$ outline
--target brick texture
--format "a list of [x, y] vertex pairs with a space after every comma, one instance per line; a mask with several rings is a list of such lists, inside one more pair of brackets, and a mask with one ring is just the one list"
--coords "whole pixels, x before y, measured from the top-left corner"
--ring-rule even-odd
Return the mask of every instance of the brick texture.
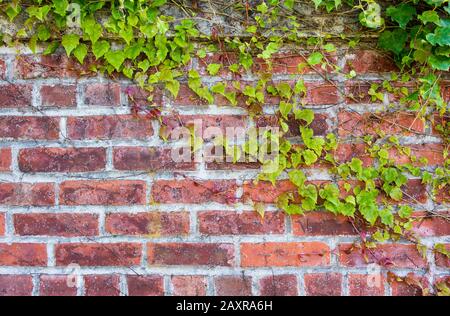
[[[172, 149], [180, 143], [177, 133], [184, 130], [204, 141], [197, 154], [207, 153], [219, 132], [227, 134], [237, 129], [246, 132], [252, 127], [279, 127], [281, 116], [276, 112], [280, 99], [267, 92], [263, 111], [250, 111], [245, 98], [238, 93], [236, 107], [223, 97], [215, 96], [213, 106], [200, 99], [182, 81], [177, 99], [159, 87], [154, 91], [152, 104], [148, 100], [148, 93], [126, 78], [102, 76], [92, 71], [99, 63], [90, 55], [83, 66], [60, 52], [49, 55], [13, 53], [6, 49], [0, 56], [0, 295], [75, 295], [98, 296], [181, 295], [198, 296], [217, 295], [244, 296], [349, 295], [356, 296], [421, 295], [420, 285], [433, 284], [450, 276], [450, 259], [442, 253], [428, 251], [426, 261], [409, 240], [381, 243], [375, 248], [360, 248], [358, 241], [368, 233], [357, 218], [337, 216], [323, 210], [288, 216], [277, 208], [277, 198], [289, 192], [297, 203], [301, 201], [295, 185], [283, 177], [274, 184], [256, 179], [262, 164], [246, 159], [237, 162], [202, 159], [194, 161], [191, 152], [184, 161], [174, 161]], [[272, 74], [273, 84], [284, 82], [293, 86], [298, 79], [304, 79], [306, 91], [299, 101], [315, 112], [315, 120], [309, 125], [318, 137], [333, 133], [338, 137], [338, 149], [329, 152], [339, 162], [348, 162], [359, 157], [367, 167], [375, 162], [361, 138], [367, 134], [377, 137], [380, 133], [397, 136], [418, 160], [427, 159], [426, 170], [445, 166], [444, 153], [448, 148], [437, 132], [437, 125], [448, 123], [448, 118], [430, 115], [423, 121], [410, 111], [394, 112], [385, 102], [400, 102], [396, 96], [385, 92], [384, 101], [373, 99], [368, 93], [372, 84], [381, 84], [396, 67], [393, 58], [370, 49], [359, 50], [338, 46], [337, 52], [326, 55], [327, 60], [342, 66], [345, 72], [355, 71], [356, 77], [337, 76], [332, 67], [307, 66], [308, 51], [273, 53], [269, 63], [257, 58], [247, 74], [233, 74], [228, 67], [239, 61], [239, 56], [231, 52], [208, 53], [205, 58], [196, 58], [184, 71], [196, 66], [206, 86], [221, 81], [231, 90], [234, 79], [244, 85], [254, 85], [258, 74]], [[404, 199], [396, 204], [407, 203], [413, 207], [415, 220], [411, 232], [431, 247], [441, 243], [449, 251], [450, 225], [448, 221], [450, 194], [448, 185], [441, 187], [434, 198], [429, 186], [411, 176], [403, 187]], [[313, 184], [337, 183], [345, 197], [344, 183], [330, 176], [330, 164], [319, 162], [304, 169]], [[300, 127], [306, 125], [291, 114], [286, 118], [287, 136], [297, 148], [301, 148]], [[156, 104], [163, 110], [156, 120], [151, 120], [132, 111], [132, 105], [144, 107]], [[397, 164], [420, 165], [397, 149], [389, 149], [389, 157]], [[224, 63], [224, 67], [212, 79], [206, 69], [209, 63]], [[442, 83], [444, 100], [450, 102], [450, 85], [448, 79]], [[390, 277], [391, 270], [408, 279], [402, 280]], [[213, 151], [222, 158], [228, 154]], [[352, 188], [359, 183], [349, 179]]]

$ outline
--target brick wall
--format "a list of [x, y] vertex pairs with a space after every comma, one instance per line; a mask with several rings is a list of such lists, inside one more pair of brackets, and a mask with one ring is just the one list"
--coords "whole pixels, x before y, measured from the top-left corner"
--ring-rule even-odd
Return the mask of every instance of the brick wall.
[[[252, 163], [210, 163], [206, 162], [174, 163], [169, 154], [172, 145], [159, 138], [161, 125], [157, 120], [137, 119], [131, 115], [127, 95], [131, 91], [139, 100], [143, 94], [127, 80], [111, 80], [92, 73], [60, 55], [43, 57], [1, 49], [0, 61], [0, 295], [330, 295], [418, 295], [418, 288], [398, 282], [387, 284], [387, 271], [368, 264], [360, 252], [349, 246], [359, 237], [348, 219], [319, 212], [311, 213], [303, 217], [287, 217], [276, 209], [274, 202], [277, 196], [295, 188], [286, 180], [280, 180], [275, 187], [266, 183], [253, 184], [259, 165]], [[357, 70], [358, 78], [349, 80], [328, 72], [336, 85], [330, 85], [310, 68], [298, 73], [297, 64], [304, 59], [299, 56], [278, 56], [275, 62], [274, 80], [291, 81], [300, 75], [308, 85], [307, 103], [317, 114], [312, 126], [319, 136], [334, 131], [342, 142], [336, 154], [342, 162], [357, 156], [370, 165], [370, 157], [365, 157], [362, 145], [353, 143], [356, 137], [380, 128], [391, 134], [400, 133], [403, 125], [411, 131], [401, 139], [419, 156], [428, 157], [430, 168], [443, 164], [441, 141], [429, 124], [425, 124], [409, 113], [383, 114], [383, 109], [393, 97], [386, 94], [384, 102], [372, 102], [364, 96], [357, 102], [338, 93], [338, 88], [357, 97], [395, 68], [388, 58], [369, 50], [352, 52], [343, 51], [333, 57], [339, 66]], [[191, 95], [186, 86], [182, 86], [179, 97], [174, 100], [161, 92], [155, 98], [162, 106], [163, 131], [200, 118], [204, 127], [249, 127], [275, 124], [274, 107], [277, 100], [270, 99], [261, 114], [252, 120], [242, 104], [231, 108], [221, 98], [209, 107]], [[427, 285], [450, 275], [449, 261], [428, 252], [429, 272], [414, 245], [399, 241], [381, 246], [367, 258], [373, 263], [373, 256], [389, 258], [393, 264], [392, 271], [403, 276], [411, 273]], [[438, 201], [433, 201], [419, 179], [409, 179], [406, 189], [418, 212], [432, 208], [445, 213], [448, 209], [444, 202], [449, 192], [441, 192]], [[450, 224], [436, 217], [424, 220], [415, 227], [426, 246], [445, 242], [450, 248]], [[333, 181], [319, 163], [306, 170], [312, 181]], [[250, 201], [265, 203], [265, 220], [261, 221]], [[222, 71], [217, 78], [208, 78], [203, 70], [205, 83], [232, 79], [230, 73]], [[388, 122], [367, 120], [371, 112], [389, 118]], [[190, 66], [202, 70], [208, 61], [195, 60]], [[298, 137], [298, 126], [292, 121], [290, 137]], [[392, 157], [403, 163], [407, 158], [391, 151]], [[250, 81], [255, 78], [248, 74], [240, 79]]]

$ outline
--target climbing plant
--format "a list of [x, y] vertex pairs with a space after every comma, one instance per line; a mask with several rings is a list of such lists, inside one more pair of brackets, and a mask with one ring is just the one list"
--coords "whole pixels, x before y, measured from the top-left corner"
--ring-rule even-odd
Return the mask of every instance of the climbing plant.
[[[334, 17], [347, 16], [359, 20], [360, 28], [348, 34], [330, 31], [306, 32], [304, 26], [306, 22], [299, 9], [306, 2], [297, 0], [233, 1], [217, 6], [217, 1], [139, 0], [0, 0], [0, 12], [11, 23], [0, 36], [5, 45], [14, 46], [26, 41], [32, 52], [42, 48], [42, 54], [51, 54], [60, 48], [93, 71], [107, 74], [113, 77], [124, 76], [135, 81], [151, 94], [145, 106], [135, 104], [132, 109], [136, 115], [144, 114], [151, 118], [159, 118], [159, 110], [152, 97], [156, 87], [162, 87], [176, 98], [182, 81], [202, 100], [213, 104], [216, 96], [221, 96], [234, 106], [242, 101], [252, 115], [259, 113], [268, 97], [277, 97], [280, 134], [267, 133], [264, 140], [278, 143], [279, 153], [276, 160], [260, 154], [256, 149], [263, 144], [249, 140], [243, 146], [231, 145], [224, 139], [215, 142], [237, 161], [245, 154], [263, 165], [258, 180], [266, 180], [275, 184], [280, 177], [287, 176], [296, 187], [296, 192], [282, 194], [276, 204], [288, 214], [301, 214], [316, 210], [325, 210], [334, 214], [348, 217], [361, 234], [364, 248], [371, 249], [379, 242], [404, 238], [415, 242], [419, 251], [425, 256], [427, 249], [412, 231], [414, 209], [407, 201], [416, 202], [404, 189], [410, 175], [420, 179], [435, 193], [449, 190], [449, 163], [448, 154], [449, 138], [448, 107], [440, 90], [440, 82], [450, 67], [450, 2], [446, 0], [410, 0], [396, 1], [362, 0], [308, 0], [314, 9], [324, 11]], [[372, 84], [367, 95], [373, 101], [383, 100], [385, 92], [395, 96], [397, 101], [389, 105], [388, 112], [409, 111], [416, 119], [433, 122], [444, 143], [444, 165], [433, 169], [427, 167], [427, 161], [414, 156], [409, 147], [402, 145], [401, 139], [377, 129], [359, 138], [372, 162], [369, 166], [357, 157], [343, 163], [336, 158], [335, 152], [340, 141], [333, 133], [323, 137], [313, 135], [314, 112], [306, 105], [306, 86], [301, 78], [292, 83], [271, 81], [272, 58], [284, 50], [297, 50], [298, 54], [309, 52], [298, 66], [298, 74], [308, 67], [334, 85], [327, 72], [350, 79], [358, 76], [354, 70], [340, 68], [330, 58], [344, 47], [355, 48], [366, 34], [375, 35], [379, 49], [391, 54], [400, 71], [378, 84]], [[194, 57], [202, 59], [215, 52], [224, 53], [223, 60], [207, 63], [206, 72], [213, 77], [227, 70], [234, 79], [208, 86], [196, 70], [185, 71]], [[302, 168], [325, 163], [336, 181], [318, 184], [308, 180]], [[254, 70], [256, 64], [261, 62], [266, 66], [257, 71], [257, 84], [245, 84], [240, 81], [241, 74]], [[292, 142], [287, 136], [291, 119], [298, 120], [301, 142]], [[390, 157], [392, 151], [408, 157], [410, 163], [398, 164]], [[438, 295], [450, 292], [444, 283], [436, 287]], [[450, 257], [443, 245], [436, 245], [434, 251]], [[386, 120], [381, 114], [373, 113], [369, 119]], [[428, 210], [428, 216], [438, 216], [434, 210]], [[225, 24], [217, 23], [221, 18], [230, 22]], [[356, 98], [348, 93], [346, 98]]]

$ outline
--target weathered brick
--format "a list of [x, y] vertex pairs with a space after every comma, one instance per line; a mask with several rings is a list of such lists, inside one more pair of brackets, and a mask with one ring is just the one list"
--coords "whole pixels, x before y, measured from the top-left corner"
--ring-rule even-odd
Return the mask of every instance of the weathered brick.
[[334, 157], [336, 162], [341, 163], [350, 162], [354, 158], [360, 159], [365, 167], [369, 166], [373, 164], [373, 159], [367, 151], [366, 153], [367, 147], [365, 144], [359, 143], [340, 143], [334, 153]]
[[205, 181], [201, 180], [197, 181], [193, 180], [157, 180], [152, 187], [152, 200], [159, 203], [203, 203], [208, 202], [227, 203], [229, 204], [235, 202], [236, 198], [235, 197], [237, 187], [235, 180], [211, 180]]
[[328, 212], [311, 212], [304, 215], [292, 216], [292, 224], [293, 234], [300, 236], [327, 236], [350, 235], [358, 235], [357, 230], [353, 226], [349, 218], [344, 216], [338, 216]]
[[363, 103], [364, 104], [371, 103], [369, 104], [377, 103], [381, 103], [384, 101], [377, 98], [373, 98], [369, 93], [370, 87], [371, 89], [372, 84], [376, 84], [380, 87], [380, 82], [376, 81], [371, 83], [365, 82], [346, 82], [345, 86], [346, 98], [346, 103], [349, 104]]
[[130, 115], [115, 115], [111, 116], [99, 116], [77, 117], [69, 117], [67, 120], [67, 130], [68, 138], [73, 140], [92, 139], [104, 140], [121, 139], [147, 139], [153, 135], [153, 130], [151, 121], [144, 118], [136, 118]]
[[32, 214], [14, 214], [13, 218], [15, 234], [22, 236], [62, 236], [66, 237], [81, 236], [93, 236], [98, 235], [99, 230], [98, 225], [98, 215], [91, 214], [49, 213], [34, 213]]
[[188, 275], [184, 276], [180, 276], [172, 276], [171, 279], [173, 290], [173, 295], [178, 296], [205, 296], [207, 287], [207, 279], [203, 276], [192, 276]]
[[271, 182], [260, 181], [257, 183], [250, 181], [245, 182], [243, 186], [243, 199], [245, 200], [249, 199], [255, 202], [270, 203], [275, 203], [278, 197], [284, 193], [288, 192], [292, 192], [296, 191], [296, 186], [288, 180], [280, 180], [274, 186]]
[[[326, 114], [316, 113], [313, 121], [308, 127], [312, 128], [315, 136], [323, 136], [327, 135], [330, 131], [330, 127], [328, 121], [332, 119]], [[256, 127], [260, 128], [267, 127], [272, 127], [279, 128], [280, 124], [278, 117], [273, 115], [260, 115], [255, 117], [255, 121]], [[301, 120], [297, 120], [291, 115], [286, 123], [288, 124], [289, 129], [287, 133], [286, 132], [286, 137], [296, 137], [300, 136], [300, 126], [304, 126], [307, 124]]]
[[192, 265], [215, 266], [232, 266], [234, 262], [234, 248], [232, 244], [204, 243], [148, 243], [148, 261], [150, 265]]
[[377, 245], [377, 247], [369, 250], [365, 250], [355, 247], [350, 244], [339, 244], [339, 261], [341, 265], [351, 267], [361, 267], [372, 263], [376, 263], [384, 266], [402, 268], [423, 268], [427, 265], [425, 261], [417, 250], [415, 245], [407, 244], [383, 244]]
[[392, 290], [392, 296], [423, 296], [424, 294], [423, 289], [427, 287], [428, 283], [426, 279], [413, 273], [409, 273], [407, 276], [399, 279], [393, 277], [389, 278]]
[[413, 231], [419, 235], [424, 237], [441, 236], [446, 236], [450, 235], [450, 226], [448, 222], [444, 217], [449, 215], [450, 212], [438, 212], [443, 217], [438, 217], [438, 214], [434, 215], [428, 215], [424, 212], [418, 212], [413, 214], [414, 217], [416, 217], [416, 221], [413, 224]]
[[89, 84], [85, 87], [84, 92], [84, 103], [88, 105], [101, 106], [118, 106], [121, 104], [120, 95], [121, 89], [119, 84], [111, 83], [106, 84], [96, 83], [92, 83], [94, 84]]
[[4, 116], [0, 118], [0, 139], [10, 138], [13, 139], [36, 140], [55, 140], [59, 138], [59, 118], [49, 117], [38, 117], [16, 116]]
[[145, 193], [146, 187], [145, 182], [141, 181], [123, 180], [106, 180], [102, 181], [66, 181], [60, 184], [60, 204], [65, 205], [122, 205], [145, 204]]
[[135, 214], [121, 213], [115, 213], [107, 214], [106, 219], [106, 231], [113, 235], [149, 235], [157, 237], [158, 236], [176, 236], [187, 235], [190, 229], [189, 224], [189, 213], [185, 212], [153, 212], [149, 213], [139, 213]]
[[72, 276], [68, 275], [40, 275], [40, 283], [39, 296], [77, 296], [77, 286], [70, 286], [72, 281]]
[[180, 86], [178, 94], [176, 98], [172, 98], [172, 101], [173, 105], [178, 106], [196, 106], [201, 105], [205, 106], [208, 105], [208, 101], [199, 97], [199, 96], [189, 88], [187, 84], [181, 83]]
[[0, 236], [4, 235], [5, 233], [5, 213], [0, 213]]
[[163, 278], [158, 275], [143, 275], [145, 276], [137, 275], [127, 275], [128, 292], [129, 296], [160, 296], [164, 295], [164, 289]]
[[304, 275], [305, 288], [307, 296], [340, 296], [342, 293], [342, 275], [338, 273], [313, 273]]
[[139, 265], [141, 258], [142, 245], [135, 243], [62, 243], [56, 245], [55, 252], [56, 264], [59, 266], [66, 266], [72, 263], [75, 263], [81, 266], [134, 266]]
[[305, 99], [307, 104], [312, 105], [316, 105], [337, 104], [339, 101], [339, 94], [337, 89], [335, 85], [328, 83], [308, 83], [306, 85], [307, 91]]
[[6, 205], [21, 206], [49, 206], [55, 204], [55, 198], [54, 183], [7, 183], [3, 182], [5, 183], [0, 183], [0, 204]]
[[119, 279], [119, 275], [85, 275], [84, 278], [85, 296], [119, 296], [121, 292], [120, 289]]
[[349, 278], [349, 294], [352, 296], [384, 296], [385, 292], [384, 286], [385, 282], [383, 275], [379, 274], [350, 274], [348, 278]]
[[297, 296], [298, 292], [297, 277], [294, 275], [285, 274], [287, 275], [272, 275], [261, 278], [260, 283], [260, 295], [267, 296]]
[[162, 149], [155, 147], [115, 147], [113, 153], [114, 168], [118, 170], [146, 170], [150, 171], [181, 170], [195, 170], [195, 165], [194, 161], [179, 162], [175, 161], [177, 157], [172, 155], [173, 148]]
[[330, 262], [330, 249], [326, 244], [319, 242], [268, 242], [264, 243], [241, 243], [241, 267], [265, 267], [302, 266], [327, 266]]
[[106, 166], [106, 148], [29, 148], [20, 150], [18, 159], [19, 165], [19, 169], [23, 172], [86, 172], [103, 170]]
[[4, 80], [6, 77], [6, 63], [4, 59], [0, 59], [0, 80]]
[[339, 136], [344, 137], [354, 136], [355, 137], [367, 135], [376, 135], [378, 131], [382, 131], [388, 135], [397, 134], [405, 134], [409, 135], [415, 133], [424, 133], [424, 124], [422, 120], [418, 118], [412, 113], [401, 112], [391, 113], [384, 113], [380, 114], [376, 113], [367, 113], [361, 114], [354, 112], [342, 111], [338, 113], [338, 119], [339, 123], [338, 132]]
[[32, 85], [12, 84], [6, 84], [4, 85], [0, 85], [0, 108], [19, 108], [28, 107], [32, 105]]
[[58, 84], [60, 85], [43, 85], [40, 90], [42, 105], [46, 107], [75, 107], [77, 103], [76, 96], [76, 85], [64, 85]]
[[0, 172], [3, 171], [10, 171], [11, 169], [11, 149], [9, 148], [0, 148]]
[[441, 144], [416, 144], [418, 145], [413, 145], [405, 146], [411, 148], [411, 155], [416, 157], [417, 161], [413, 162], [407, 155], [401, 153], [396, 149], [391, 149], [389, 152], [389, 158], [394, 160], [398, 164], [406, 164], [411, 163], [415, 165], [420, 165], [420, 159], [426, 159], [427, 161], [426, 165], [431, 166], [444, 165], [444, 158], [443, 154], [444, 150], [444, 146]]
[[[163, 105], [162, 97], [163, 95], [163, 91], [157, 87], [153, 87], [153, 91], [150, 92], [141, 88], [137, 85], [129, 85], [121, 88], [122, 90], [129, 99], [129, 105], [135, 105], [139, 107], [146, 107], [152, 105]], [[151, 101], [148, 101], [150, 97]]]
[[213, 235], [240, 235], [279, 234], [284, 233], [285, 221], [285, 217], [283, 213], [279, 212], [266, 212], [263, 219], [254, 211], [241, 213], [226, 211], [207, 211], [198, 213], [199, 230], [202, 234]]
[[45, 244], [27, 243], [12, 243], [8, 244], [4, 243], [0, 243], [0, 266], [47, 266], [47, 252]]
[[0, 296], [31, 296], [33, 288], [32, 275], [0, 275]]
[[395, 65], [393, 59], [389, 56], [376, 51], [370, 50], [357, 50], [346, 56], [347, 61], [346, 65], [344, 69], [346, 71], [355, 70], [358, 74], [377, 73], [394, 72], [399, 70]]
[[241, 275], [239, 276], [224, 276], [216, 277], [214, 281], [216, 295], [221, 296], [252, 296], [251, 283], [251, 277]]

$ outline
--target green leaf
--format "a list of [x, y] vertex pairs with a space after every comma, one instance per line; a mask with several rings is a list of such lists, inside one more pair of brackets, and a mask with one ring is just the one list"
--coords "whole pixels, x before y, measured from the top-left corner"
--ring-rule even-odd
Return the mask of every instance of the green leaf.
[[52, 0], [55, 13], [63, 17], [66, 16], [67, 8], [68, 10], [69, 2], [66, 0]]
[[88, 49], [86, 45], [82, 43], [81, 42], [73, 52], [74, 55], [80, 63], [81, 64], [82, 64], [87, 54]]
[[180, 85], [179, 81], [175, 80], [171, 80], [173, 81], [168, 81], [165, 86], [171, 93], [174, 98], [176, 98], [178, 95], [180, 87]]
[[310, 165], [314, 164], [318, 159], [318, 158], [315, 152], [311, 150], [307, 149], [304, 151], [303, 152], [303, 157], [305, 161], [305, 164], [309, 166]]
[[80, 36], [76, 34], [65, 34], [62, 38], [62, 45], [65, 49], [66, 52], [69, 57], [71, 53], [79, 44], [80, 38]]
[[404, 47], [408, 37], [408, 33], [401, 29], [397, 29], [393, 31], [384, 31], [380, 36], [378, 42], [379, 47], [385, 50], [394, 52], [396, 54], [400, 54]]
[[222, 65], [220, 64], [212, 63], [208, 65], [207, 68], [208, 73], [212, 76], [216, 75], [219, 71]]
[[398, 215], [402, 218], [405, 219], [410, 217], [413, 211], [413, 210], [410, 206], [406, 205], [401, 205], [398, 211]]
[[92, 49], [94, 56], [98, 59], [105, 55], [110, 49], [110, 45], [107, 41], [103, 40], [99, 41], [97, 41], [92, 47]]
[[402, 199], [403, 195], [403, 194], [400, 188], [396, 187], [395, 187], [390, 191], [389, 195], [391, 198], [397, 201], [400, 201]]
[[426, 35], [426, 39], [433, 45], [448, 46], [450, 45], [450, 26], [446, 26], [448, 27], [437, 27], [434, 32], [435, 33], [430, 33]]
[[387, 16], [391, 17], [392, 20], [398, 23], [401, 28], [405, 29], [406, 25], [411, 21], [416, 14], [416, 9], [408, 4], [403, 3], [395, 7], [393, 6], [388, 7], [386, 11]]
[[321, 63], [323, 59], [323, 55], [319, 52], [314, 52], [308, 57], [307, 62], [311, 65], [316, 65]]
[[379, 210], [379, 215], [382, 223], [390, 227], [392, 227], [394, 223], [394, 217], [392, 213], [389, 208], [387, 208]]
[[94, 18], [91, 18], [84, 20], [82, 25], [84, 33], [86, 33], [93, 45], [94, 44], [95, 44], [101, 36], [102, 34], [102, 28], [100, 24], [96, 22]]
[[125, 59], [124, 52], [122, 51], [108, 51], [105, 55], [106, 60], [107, 60], [118, 72]]
[[307, 125], [311, 124], [314, 119], [314, 113], [312, 110], [308, 109], [305, 109], [301, 110], [296, 110], [294, 111], [295, 119], [304, 121], [308, 124]]
[[422, 14], [418, 16], [418, 19], [422, 21], [425, 25], [428, 23], [434, 23], [438, 25], [439, 25], [440, 19], [440, 18], [437, 12], [433, 10], [429, 10], [431, 11], [426, 11], [422, 13]]
[[433, 55], [429, 57], [428, 61], [430, 65], [431, 65], [433, 69], [444, 71], [449, 71], [450, 65], [450, 57], [444, 56], [439, 56]]
[[306, 180], [306, 177], [303, 171], [299, 170], [293, 170], [288, 173], [290, 181], [298, 187], [303, 187]]
[[50, 38], [51, 34], [49, 28], [44, 25], [40, 25], [37, 30], [37, 35], [40, 41], [46, 41]]

